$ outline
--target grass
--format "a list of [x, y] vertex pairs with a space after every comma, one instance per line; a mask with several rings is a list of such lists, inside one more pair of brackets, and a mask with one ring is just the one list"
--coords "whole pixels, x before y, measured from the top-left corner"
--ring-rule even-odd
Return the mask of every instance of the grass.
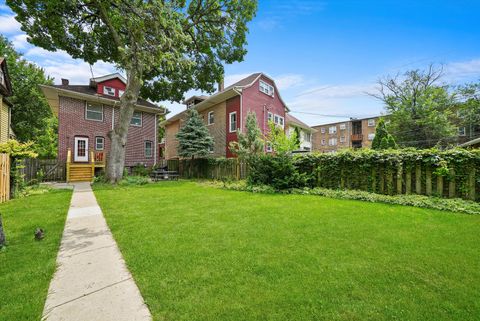
[[128, 265], [155, 320], [463, 320], [478, 320], [480, 312], [480, 216], [460, 214], [402, 206], [333, 199], [303, 195], [272, 195], [222, 190], [189, 182], [164, 182], [137, 187], [108, 188], [100, 186], [95, 188], [95, 193]]
[[[0, 211], [2, 215], [7, 241], [7, 246], [0, 250], [0, 320], [10, 321], [17, 320], [40, 320], [48, 290], [49, 284], [56, 266], [56, 258], [71, 196], [71, 191], [55, 190], [44, 194], [15, 199], [0, 205]], [[34, 231], [38, 226], [45, 230], [45, 238], [41, 241], [34, 241]]]

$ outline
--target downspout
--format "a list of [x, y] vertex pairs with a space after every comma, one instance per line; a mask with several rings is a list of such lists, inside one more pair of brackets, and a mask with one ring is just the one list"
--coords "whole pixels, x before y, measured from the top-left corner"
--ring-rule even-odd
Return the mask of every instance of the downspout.
[[157, 147], [158, 149], [157, 142], [157, 134], [158, 130], [157, 127], [158, 125], [157, 114], [155, 114], [155, 124], [154, 128], [155, 132], [154, 139], [154, 165], [158, 164], [157, 163]]
[[240, 97], [240, 115], [239, 119], [240, 127], [240, 132], [243, 132], [243, 99], [242, 92], [237, 90], [238, 89], [234, 88], [233, 89]]

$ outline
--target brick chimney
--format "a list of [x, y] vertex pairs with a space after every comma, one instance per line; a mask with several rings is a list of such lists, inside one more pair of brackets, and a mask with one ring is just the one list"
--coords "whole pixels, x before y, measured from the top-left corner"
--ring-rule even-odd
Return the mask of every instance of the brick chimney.
[[218, 92], [220, 92], [224, 90], [224, 80], [223, 78], [219, 81], [218, 86]]
[[67, 79], [62, 78], [61, 80], [62, 84], [62, 86], [68, 86], [69, 84], [69, 80]]

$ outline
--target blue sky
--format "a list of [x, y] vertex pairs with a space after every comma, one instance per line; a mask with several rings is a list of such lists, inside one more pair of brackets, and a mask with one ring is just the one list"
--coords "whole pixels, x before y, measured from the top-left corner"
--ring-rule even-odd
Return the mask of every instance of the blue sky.
[[[383, 113], [383, 105], [365, 93], [375, 91], [375, 82], [379, 77], [396, 74], [410, 69], [424, 68], [430, 63], [443, 64], [446, 72], [444, 82], [452, 84], [480, 80], [480, 1], [412, 0], [357, 1], [351, 0], [319, 1], [280, 0], [272, 1], [260, 0], [257, 16], [251, 23], [248, 39], [248, 53], [243, 62], [226, 66], [226, 85], [253, 72], [262, 71], [276, 79], [281, 94], [294, 115], [311, 125], [337, 121], [351, 117], [366, 117]], [[27, 58], [42, 67], [59, 83], [62, 76], [77, 84], [87, 83], [91, 75], [88, 65], [81, 61], [72, 59], [64, 52], [51, 53], [26, 43], [26, 35], [21, 32], [9, 8], [0, 0], [0, 33], [6, 35]], [[94, 75], [98, 76], [114, 71], [113, 66], [100, 62], [93, 66]], [[184, 108], [180, 105], [164, 102], [174, 114]]]

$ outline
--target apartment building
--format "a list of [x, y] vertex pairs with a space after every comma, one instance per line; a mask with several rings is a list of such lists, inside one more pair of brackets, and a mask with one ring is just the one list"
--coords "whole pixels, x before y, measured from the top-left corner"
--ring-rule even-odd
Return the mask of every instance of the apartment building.
[[344, 148], [370, 148], [374, 137], [375, 137], [376, 124], [378, 123], [380, 116], [361, 119], [351, 119], [347, 121], [325, 124], [311, 127], [316, 130], [312, 136], [312, 146], [314, 151], [323, 152], [335, 152]]

